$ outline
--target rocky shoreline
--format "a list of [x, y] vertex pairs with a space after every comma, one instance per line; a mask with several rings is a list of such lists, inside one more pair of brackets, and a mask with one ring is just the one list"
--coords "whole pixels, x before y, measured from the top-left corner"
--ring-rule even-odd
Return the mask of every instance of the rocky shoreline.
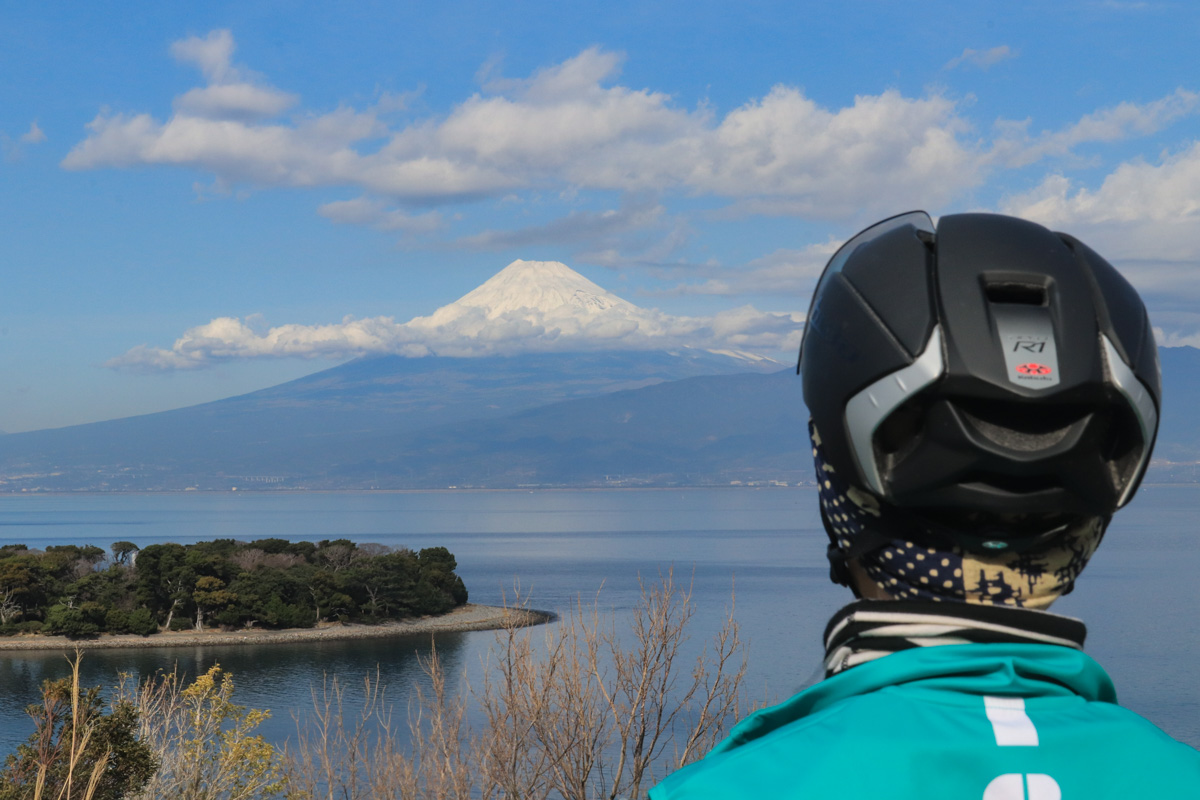
[[491, 630], [542, 624], [553, 620], [556, 616], [549, 612], [525, 609], [466, 604], [445, 614], [372, 625], [331, 623], [308, 629], [262, 630], [249, 629], [234, 631], [221, 630], [164, 632], [145, 637], [134, 635], [102, 635], [95, 638], [73, 640], [60, 636], [26, 635], [0, 639], [0, 651], [184, 647], [215, 645], [264, 644], [380, 638], [427, 633]]

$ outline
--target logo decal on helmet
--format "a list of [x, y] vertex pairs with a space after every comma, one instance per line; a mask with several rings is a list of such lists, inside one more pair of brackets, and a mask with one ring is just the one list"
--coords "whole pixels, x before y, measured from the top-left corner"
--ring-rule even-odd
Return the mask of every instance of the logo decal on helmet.
[[1042, 364], [1032, 362], [1019, 365], [1015, 368], [1017, 372], [1023, 375], [1035, 375], [1037, 376], [1048, 375], [1052, 372], [1052, 368]]

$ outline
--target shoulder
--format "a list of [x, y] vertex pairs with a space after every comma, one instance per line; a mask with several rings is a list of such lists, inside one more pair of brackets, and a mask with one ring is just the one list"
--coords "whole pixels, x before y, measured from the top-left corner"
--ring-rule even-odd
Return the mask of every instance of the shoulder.
[[1045, 703], [1030, 697], [1026, 707], [1037, 741], [1009, 747], [998, 743], [996, 728], [988, 717], [984, 698], [891, 688], [868, 695], [846, 699], [818, 713], [780, 725], [765, 735], [716, 753], [671, 775], [652, 791], [651, 800], [688, 800], [752, 798], [879, 797], [897, 798], [980, 797], [994, 781], [1029, 779], [1055, 782], [1064, 797], [1122, 796], [1186, 796], [1200, 785], [1200, 752], [1171, 738], [1151, 723], [1116, 704], [1061, 697]]

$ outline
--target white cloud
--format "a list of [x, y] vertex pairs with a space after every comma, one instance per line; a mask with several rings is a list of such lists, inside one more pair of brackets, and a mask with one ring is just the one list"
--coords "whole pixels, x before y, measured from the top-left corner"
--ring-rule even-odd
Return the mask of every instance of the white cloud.
[[[942, 208], [964, 199], [997, 173], [1053, 158], [1058, 169], [1077, 163], [1076, 148], [1155, 133], [1200, 110], [1200, 94], [1182, 88], [1149, 103], [1124, 103], [1095, 111], [1058, 129], [1030, 134], [1031, 121], [1000, 121], [984, 137], [966, 116], [971, 104], [936, 93], [911, 98], [896, 90], [858, 96], [846, 107], [823, 106], [797, 88], [779, 85], [723, 115], [708, 107], [682, 108], [666, 93], [620, 85], [621, 55], [594, 47], [517, 80], [497, 77], [495, 63], [481, 71], [482, 90], [439, 115], [397, 123], [386, 112], [408, 106], [407, 95], [382, 94], [375, 106], [285, 114], [300, 101], [234, 63], [235, 42], [228, 30], [175, 42], [171, 55], [200, 69], [207, 84], [181, 92], [166, 120], [147, 113], [100, 113], [61, 164], [68, 169], [154, 165], [183, 167], [210, 174], [212, 186], [231, 193], [257, 187], [342, 187], [359, 197], [321, 205], [318, 213], [332, 221], [426, 237], [448, 227], [438, 214], [413, 210], [488, 197], [566, 196], [609, 191], [639, 200], [602, 212], [576, 210], [560, 218], [517, 230], [458, 231], [444, 246], [493, 249], [549, 244], [574, 244], [581, 262], [614, 265], [667, 263], [690, 235], [688, 218], [667, 212], [677, 198], [712, 198], [727, 205], [708, 215], [768, 214], [863, 222], [901, 208]], [[1156, 167], [1135, 161], [1116, 170], [1098, 191], [1078, 187], [1065, 176], [1049, 176], [1041, 186], [1009, 201], [1010, 210], [1066, 220], [1100, 218], [1132, 204], [1130, 190], [1147, 193], [1174, 222], [1155, 219], [1162, 239], [1136, 245], [1149, 258], [1173, 259], [1195, 246], [1191, 216], [1195, 154], [1184, 153]], [[771, 281], [795, 282], [797, 273], [784, 263], [775, 274], [765, 263], [728, 274], [699, 275], [677, 291], [718, 294], [759, 290]], [[1016, 55], [1006, 45], [985, 51], [966, 50], [955, 62], [986, 66]], [[1130, 213], [1149, 219], [1154, 214], [1142, 208]]]
[[984, 50], [978, 50], [970, 48], [964, 49], [961, 55], [950, 60], [943, 68], [948, 70], [957, 68], [961, 66], [968, 65], [985, 70], [1003, 61], [1015, 58], [1018, 54], [1007, 45], [1003, 45]]
[[469, 310], [445, 325], [430, 325], [427, 317], [400, 324], [387, 317], [345, 320], [337, 324], [309, 326], [290, 324], [273, 327], [260, 335], [239, 318], [219, 318], [185, 332], [170, 349], [138, 346], [104, 364], [110, 368], [144, 373], [204, 369], [229, 360], [261, 358], [316, 358], [340, 360], [368, 354], [394, 354], [410, 357], [434, 355], [468, 357], [525, 352], [565, 352], [618, 349], [669, 349], [683, 347], [758, 353], [789, 350], [798, 345], [803, 315], [765, 312], [746, 306], [709, 317], [676, 317], [651, 309], [640, 319], [616, 318], [582, 319], [568, 315], [532, 315], [509, 312], [490, 318], [480, 309]]
[[864, 208], [891, 208], [897, 205], [940, 205], [982, 179], [980, 152], [960, 139], [970, 128], [949, 99], [937, 96], [912, 100], [891, 89], [878, 96], [857, 96], [852, 106], [835, 111], [822, 108], [795, 88], [778, 86], [762, 99], [731, 112], [702, 144], [698, 154], [687, 153], [687, 188], [709, 194], [780, 201], [787, 212], [819, 217], [841, 217]]
[[1176, 331], [1167, 333], [1160, 327], [1155, 327], [1154, 332], [1157, 343], [1162, 347], [1189, 347], [1200, 348], [1200, 332], [1185, 333]]
[[1059, 130], [1031, 137], [1027, 133], [1028, 121], [1017, 123], [1008, 122], [999, 124], [1000, 136], [994, 147], [994, 157], [1012, 167], [1021, 167], [1050, 156], [1069, 155], [1075, 147], [1086, 143], [1119, 141], [1138, 136], [1152, 135], [1180, 119], [1200, 112], [1200, 94], [1178, 87], [1174, 93], [1146, 104], [1125, 102], [1084, 116], [1079, 121]]
[[277, 116], [298, 101], [295, 96], [272, 89], [253, 86], [248, 84], [230, 84], [226, 85], [215, 85], [190, 90], [175, 100], [174, 105], [177, 111], [183, 114], [216, 119], [251, 120]]
[[[557, 263], [517, 262], [482, 287], [430, 315], [399, 324], [389, 317], [358, 319], [349, 317], [330, 325], [283, 325], [262, 331], [249, 324], [255, 320], [223, 317], [186, 331], [169, 349], [138, 346], [106, 363], [109, 368], [148, 372], [202, 369], [227, 360], [255, 358], [314, 358], [343, 359], [366, 354], [397, 354], [410, 357], [433, 355], [465, 357], [526, 352], [561, 352], [619, 349], [670, 349], [684, 347], [739, 352], [768, 353], [791, 349], [798, 343], [802, 314], [762, 312], [748, 305], [707, 317], [678, 316], [636, 306], [608, 293]], [[572, 277], [564, 283], [553, 272], [514, 278], [512, 268], [522, 265], [564, 270]], [[505, 273], [517, 283], [503, 281]]]
[[1052, 175], [1028, 192], [1011, 197], [1004, 204], [1004, 212], [1028, 218], [1077, 235], [1110, 259], [1143, 262], [1137, 271], [1142, 279], [1150, 281], [1146, 288], [1186, 277], [1193, 283], [1196, 278], [1162, 266], [1174, 262], [1195, 263], [1200, 255], [1200, 141], [1180, 152], [1165, 156], [1157, 164], [1139, 159], [1121, 164], [1106, 177], [1097, 190], [1077, 185], [1063, 175]]
[[622, 57], [595, 47], [519, 80], [488, 79], [487, 92], [468, 98], [444, 116], [389, 129], [373, 109], [312, 115], [291, 123], [267, 122], [295, 103], [293, 95], [252, 81], [232, 61], [235, 43], [227, 30], [175, 43], [172, 54], [199, 67], [209, 83], [176, 97], [174, 115], [163, 122], [148, 114], [99, 114], [62, 164], [71, 169], [147, 164], [183, 166], [208, 171], [227, 185], [290, 186], [346, 186], [408, 204], [431, 204], [542, 188], [674, 192], [781, 203], [815, 216], [833, 216], [907, 201], [935, 205], [980, 182], [981, 150], [966, 138], [969, 127], [952, 101], [938, 95], [910, 99], [894, 91], [856, 98], [851, 107], [824, 109], [797, 89], [782, 86], [718, 119], [707, 108], [681, 109], [664, 93], [613, 85]]
[[148, 372], [207, 368], [221, 361], [265, 357], [286, 357], [343, 359], [367, 353], [396, 353], [415, 356], [426, 355], [428, 350], [414, 342], [404, 326], [387, 317], [356, 319], [348, 317], [338, 324], [308, 326], [289, 324], [271, 328], [261, 335], [242, 319], [221, 316], [204, 325], [189, 329], [168, 349], [139, 346], [104, 364], [111, 368]]
[[383, 201], [362, 196], [351, 200], [330, 202], [322, 205], [317, 209], [320, 215], [338, 224], [362, 225], [385, 231], [402, 231], [406, 233], [430, 233], [444, 226], [441, 214], [435, 211], [418, 214], [411, 214], [401, 210], [389, 207]]
[[224, 29], [212, 30], [205, 38], [194, 36], [173, 43], [170, 48], [171, 55], [179, 61], [194, 64], [211, 83], [222, 83], [227, 79], [236, 77], [232, 64], [232, 58], [235, 48], [234, 40], [231, 31]]
[[14, 141], [6, 132], [0, 130], [0, 153], [3, 153], [4, 160], [10, 162], [16, 162], [22, 159], [24, 155], [24, 145], [38, 144], [46, 140], [46, 136], [35, 120], [31, 122], [29, 130]]
[[46, 140], [46, 135], [35, 121], [31, 122], [29, 130], [19, 138], [19, 142], [27, 144], [37, 144]]

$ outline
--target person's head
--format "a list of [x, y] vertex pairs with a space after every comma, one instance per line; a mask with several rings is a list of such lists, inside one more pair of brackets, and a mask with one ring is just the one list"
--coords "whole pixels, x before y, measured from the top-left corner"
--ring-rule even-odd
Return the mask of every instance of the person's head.
[[887, 595], [1043, 607], [1068, 590], [1098, 544], [1112, 513], [1131, 499], [1147, 467], [1157, 430], [1161, 384], [1156, 346], [1145, 308], [1136, 292], [1111, 265], [1080, 241], [1024, 220], [991, 214], [945, 215], [936, 225], [921, 211], [885, 220], [848, 241], [832, 258], [818, 283], [805, 327], [798, 368], [801, 373], [834, 578], [868, 596], [876, 587]]

